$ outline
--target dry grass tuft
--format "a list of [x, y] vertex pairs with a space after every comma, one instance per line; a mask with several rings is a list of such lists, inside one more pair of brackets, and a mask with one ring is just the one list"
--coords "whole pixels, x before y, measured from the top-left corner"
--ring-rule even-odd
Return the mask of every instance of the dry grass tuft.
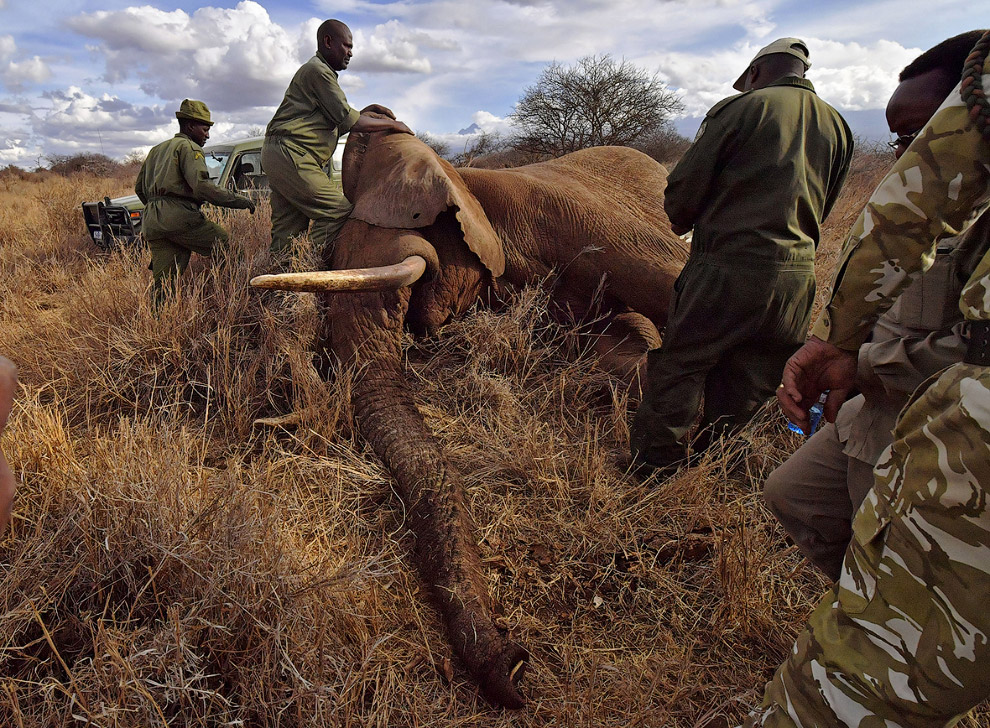
[[[727, 725], [754, 704], [825, 583], [802, 563], [758, 501], [761, 481], [797, 445], [773, 409], [694, 470], [673, 479], [639, 485], [623, 472], [630, 394], [595, 366], [574, 328], [551, 322], [544, 293], [526, 289], [499, 315], [480, 309], [429, 340], [406, 342], [407, 369], [420, 409], [465, 478], [501, 622], [532, 650], [528, 709], [514, 715], [493, 711], [478, 696], [451, 655], [409, 563], [410, 540], [387, 474], [352, 429], [348, 372], [324, 383], [310, 364], [318, 318], [311, 297], [248, 291], [247, 278], [267, 267], [267, 210], [224, 217], [241, 254], [222, 267], [196, 261], [184, 279], [180, 298], [156, 319], [149, 308], [147, 255], [139, 250], [102, 256], [84, 237], [79, 202], [125, 191], [125, 181], [80, 177], [0, 180], [0, 335], [4, 353], [19, 364], [23, 385], [3, 446], [20, 481], [12, 528], [0, 543], [0, 726], [104, 726]], [[829, 254], [878, 174], [866, 168], [855, 174], [822, 250]], [[253, 419], [301, 413], [296, 426], [258, 428]]]

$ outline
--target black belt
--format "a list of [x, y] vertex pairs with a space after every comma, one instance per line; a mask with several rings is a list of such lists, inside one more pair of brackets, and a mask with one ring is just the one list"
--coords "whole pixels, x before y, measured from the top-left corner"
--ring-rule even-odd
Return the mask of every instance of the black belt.
[[195, 199], [183, 196], [175, 195], [158, 195], [148, 197], [148, 202], [159, 201], [163, 200], [168, 201], [178, 201], [191, 203], [198, 206], [202, 204], [201, 202]]
[[967, 350], [964, 359], [964, 363], [981, 366], [990, 366], [990, 320], [975, 320], [969, 322], [969, 340]]

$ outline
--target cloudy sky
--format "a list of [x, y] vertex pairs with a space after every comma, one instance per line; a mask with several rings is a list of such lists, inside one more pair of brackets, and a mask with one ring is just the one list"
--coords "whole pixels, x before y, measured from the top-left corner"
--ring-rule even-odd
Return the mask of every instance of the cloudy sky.
[[900, 69], [918, 53], [949, 36], [974, 28], [973, 0], [429, 0], [206, 0], [152, 0], [145, 5], [125, 0], [0, 0], [0, 165], [37, 166], [47, 155], [98, 151], [117, 158], [144, 150], [175, 132], [174, 112], [183, 97], [205, 99], [214, 114], [213, 142], [253, 134], [268, 122], [296, 68], [315, 52], [315, 29], [327, 16], [342, 19], [353, 29], [356, 55], [340, 79], [351, 104], [359, 108], [374, 101], [388, 105], [415, 130], [446, 137], [458, 152], [458, 131], [472, 126], [503, 131], [515, 103], [549, 61], [569, 63], [589, 54], [609, 54], [655, 72], [682, 95], [687, 112], [677, 127], [690, 136], [708, 107], [732, 92], [731, 85], [756, 50], [778, 36], [800, 36], [810, 44], [813, 67], [809, 73], [821, 96], [843, 112], [856, 132], [876, 139], [885, 133], [882, 110]]

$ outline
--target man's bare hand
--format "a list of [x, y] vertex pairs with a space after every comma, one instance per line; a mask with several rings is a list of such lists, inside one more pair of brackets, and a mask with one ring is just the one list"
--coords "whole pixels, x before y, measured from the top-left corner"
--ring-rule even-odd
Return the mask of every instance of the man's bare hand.
[[810, 425], [808, 411], [824, 391], [830, 390], [825, 404], [824, 415], [827, 421], [834, 422], [837, 413], [855, 382], [857, 367], [857, 358], [855, 353], [844, 350], [813, 336], [785, 364], [781, 385], [777, 391], [778, 404], [790, 421], [807, 431]]
[[349, 131], [356, 133], [374, 133], [378, 132], [393, 133], [404, 133], [413, 134], [412, 130], [404, 123], [400, 121], [388, 118], [383, 118], [367, 115], [361, 115]]
[[370, 113], [377, 113], [388, 117], [393, 120], [396, 118], [391, 109], [378, 104], [370, 104], [361, 110], [361, 114]]

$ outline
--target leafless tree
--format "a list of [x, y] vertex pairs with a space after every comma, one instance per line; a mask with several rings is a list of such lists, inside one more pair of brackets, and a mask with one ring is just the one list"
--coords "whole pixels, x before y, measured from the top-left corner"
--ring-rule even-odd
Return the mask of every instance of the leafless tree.
[[448, 158], [450, 151], [450, 147], [447, 142], [426, 132], [419, 132], [415, 134], [418, 139], [431, 148], [442, 158]]
[[512, 117], [519, 132], [513, 144], [524, 151], [555, 156], [593, 146], [608, 145], [631, 145], [641, 138], [669, 125], [671, 117], [684, 109], [678, 95], [668, 89], [656, 73], [651, 74], [627, 61], [616, 62], [610, 55], [584, 57], [573, 66], [565, 66], [555, 62], [545, 68], [536, 84], [526, 90]]
[[672, 168], [680, 158], [687, 150], [691, 144], [691, 140], [678, 133], [671, 124], [667, 124], [657, 130], [643, 135], [631, 145], [650, 156], [659, 162]]
[[472, 167], [478, 159], [494, 154], [506, 148], [507, 143], [498, 132], [483, 131], [471, 137], [465, 144], [463, 152], [448, 159], [456, 166]]
[[102, 154], [94, 153], [82, 153], [73, 155], [66, 155], [52, 154], [46, 155], [49, 162], [50, 171], [63, 176], [69, 176], [81, 173], [88, 173], [98, 176], [110, 176], [120, 169], [120, 163]]

